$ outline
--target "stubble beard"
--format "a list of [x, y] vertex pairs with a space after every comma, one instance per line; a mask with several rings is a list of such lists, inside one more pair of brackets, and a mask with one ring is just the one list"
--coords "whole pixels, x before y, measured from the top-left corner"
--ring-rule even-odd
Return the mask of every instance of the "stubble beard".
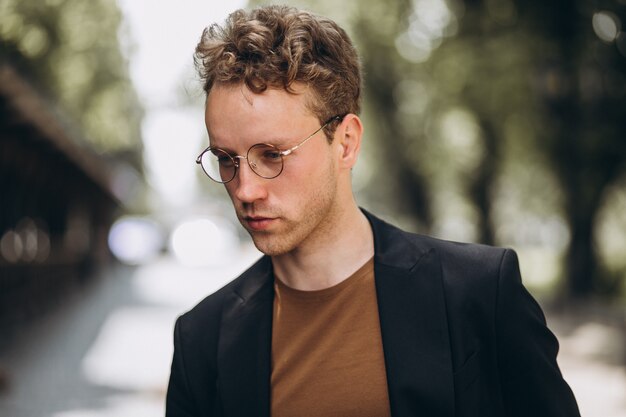
[[280, 230], [274, 231], [254, 231], [247, 229], [257, 249], [268, 256], [280, 256], [296, 251], [306, 245], [311, 246], [325, 241], [331, 236], [333, 224], [332, 220], [336, 214], [337, 180], [333, 169], [328, 168], [328, 174], [320, 187], [311, 194], [309, 199], [295, 212], [295, 218], [289, 218], [289, 214], [279, 217]]

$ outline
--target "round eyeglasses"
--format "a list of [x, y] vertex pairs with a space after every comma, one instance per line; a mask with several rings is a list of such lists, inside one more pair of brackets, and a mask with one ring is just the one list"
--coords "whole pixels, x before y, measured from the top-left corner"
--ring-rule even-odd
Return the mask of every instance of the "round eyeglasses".
[[282, 173], [284, 166], [284, 158], [289, 155], [305, 143], [332, 122], [342, 120], [344, 116], [334, 116], [321, 125], [317, 130], [293, 147], [286, 150], [281, 150], [274, 145], [261, 143], [252, 145], [247, 151], [245, 156], [241, 155], [232, 155], [224, 150], [214, 147], [208, 147], [197, 157], [196, 163], [200, 165], [207, 176], [214, 181], [220, 183], [229, 183], [236, 175], [241, 159], [245, 159], [248, 165], [254, 173], [263, 178], [268, 179], [276, 178]]

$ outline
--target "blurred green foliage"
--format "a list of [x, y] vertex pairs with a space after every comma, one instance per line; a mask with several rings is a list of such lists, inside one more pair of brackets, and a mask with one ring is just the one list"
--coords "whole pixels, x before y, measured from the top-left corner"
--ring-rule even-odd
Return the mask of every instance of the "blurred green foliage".
[[129, 80], [127, 63], [117, 35], [122, 28], [122, 15], [113, 0], [0, 0], [0, 62], [8, 62], [53, 101], [57, 101], [62, 110], [84, 132], [84, 136], [98, 152], [125, 155], [138, 166], [141, 147], [140, 124], [142, 113], [138, 98]]
[[[621, 31], [622, 22], [626, 25], [626, 1], [578, 1], [526, 2], [519, 0], [351, 0], [338, 4], [329, 0], [287, 2], [333, 18], [350, 32], [362, 56], [366, 97], [364, 120], [367, 130], [362, 164], [355, 171], [355, 185], [367, 205], [412, 229], [452, 239], [467, 240], [515, 247], [520, 254], [525, 276], [531, 287], [559, 289], [559, 293], [572, 297], [621, 294], [626, 278], [626, 146], [626, 33]], [[252, 6], [268, 2], [252, 1]]]

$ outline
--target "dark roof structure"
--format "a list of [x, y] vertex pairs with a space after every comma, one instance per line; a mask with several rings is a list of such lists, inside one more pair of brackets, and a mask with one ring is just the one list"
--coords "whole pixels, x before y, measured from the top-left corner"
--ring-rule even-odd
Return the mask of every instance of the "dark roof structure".
[[108, 159], [91, 150], [80, 138], [77, 132], [46, 99], [9, 65], [0, 65], [0, 330], [4, 334], [24, 319], [43, 313], [50, 304], [61, 298], [74, 283], [84, 280], [85, 272], [93, 266], [110, 259], [107, 242], [108, 232], [115, 217], [121, 210], [121, 204], [113, 190], [113, 166]]

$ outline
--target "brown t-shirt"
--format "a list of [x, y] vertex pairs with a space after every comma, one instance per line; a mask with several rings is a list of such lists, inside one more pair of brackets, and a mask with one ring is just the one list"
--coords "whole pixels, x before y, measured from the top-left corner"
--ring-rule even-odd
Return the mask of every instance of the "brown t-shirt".
[[389, 402], [374, 278], [374, 263], [372, 258], [350, 277], [335, 286], [317, 291], [299, 291], [286, 286], [279, 279], [275, 279], [275, 293], [272, 342], [271, 417], [383, 417], [390, 416]]

